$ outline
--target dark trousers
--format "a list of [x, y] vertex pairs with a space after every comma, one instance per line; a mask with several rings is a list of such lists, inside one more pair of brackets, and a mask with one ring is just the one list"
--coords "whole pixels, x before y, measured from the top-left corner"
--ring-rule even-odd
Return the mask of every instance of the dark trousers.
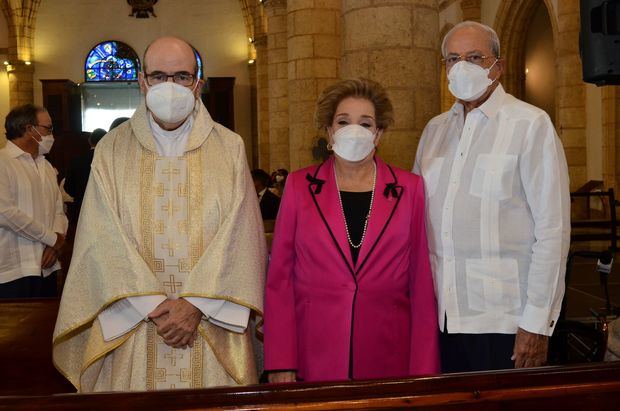
[[0, 298], [29, 298], [52, 297], [57, 297], [57, 275], [58, 271], [57, 271], [44, 278], [41, 276], [31, 276], [23, 277], [7, 283], [0, 284]]
[[510, 369], [514, 368], [514, 361], [510, 360], [513, 353], [515, 338], [515, 334], [449, 334], [445, 332], [440, 332], [440, 345], [442, 372], [447, 373], [490, 370], [506, 369]]

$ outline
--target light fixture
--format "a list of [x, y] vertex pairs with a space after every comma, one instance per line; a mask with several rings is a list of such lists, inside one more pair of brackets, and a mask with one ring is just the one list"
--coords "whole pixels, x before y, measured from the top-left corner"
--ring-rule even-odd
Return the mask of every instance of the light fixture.
[[27, 65], [31, 65], [31, 62], [29, 61], [25, 61], [24, 64]]
[[7, 62], [6, 60], [2, 63], [6, 66], [8, 66], [10, 64], [8, 60]]
[[253, 43], [254, 42], [254, 38], [250, 37], [248, 37], [248, 39], [249, 43]]
[[525, 70], [525, 74], [526, 76], [529, 72], [529, 70], [527, 67]]
[[255, 59], [250, 59], [247, 61], [249, 62], [247, 63], [251, 65], [255, 63]]

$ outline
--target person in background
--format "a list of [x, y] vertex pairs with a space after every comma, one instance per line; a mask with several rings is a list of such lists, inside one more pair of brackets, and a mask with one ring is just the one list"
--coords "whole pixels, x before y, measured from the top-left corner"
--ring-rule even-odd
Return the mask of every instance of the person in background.
[[73, 198], [77, 215], [79, 212], [88, 181], [95, 148], [97, 144], [106, 133], [105, 129], [97, 128], [90, 133], [88, 140], [91, 149], [86, 153], [73, 159], [69, 164], [64, 185], [64, 190]]
[[130, 119], [127, 117], [121, 117], [114, 119], [109, 128], [109, 132], [110, 131], [114, 129], [128, 120]]
[[27, 104], [13, 108], [7, 116], [5, 122], [7, 145], [0, 150], [0, 298], [19, 298], [52, 297], [57, 295], [57, 277], [60, 266], [58, 257], [64, 245], [68, 222], [63, 210], [63, 203], [57, 180], [57, 172], [44, 157], [50, 150], [54, 142], [52, 120], [46, 109], [31, 104]]
[[432, 119], [425, 128], [419, 145], [413, 170], [424, 177], [427, 193], [427, 223], [431, 261], [438, 295], [442, 367], [444, 372], [456, 372], [540, 366], [546, 362], [548, 342], [558, 318], [564, 293], [564, 276], [570, 238], [570, 203], [567, 165], [562, 145], [546, 112], [506, 94], [499, 80], [504, 68], [498, 36], [489, 26], [467, 21], [457, 25], [444, 36], [442, 49], [450, 92], [458, 99], [450, 110]]
[[263, 220], [272, 220], [276, 219], [280, 202], [280, 198], [269, 190], [268, 187], [270, 180], [269, 174], [261, 169], [256, 169], [251, 172], [255, 188], [258, 195], [259, 202], [261, 213]]
[[383, 87], [371, 80], [355, 79], [339, 82], [326, 89], [319, 98], [316, 119], [319, 128], [326, 130], [334, 155], [323, 163], [296, 171], [288, 177], [276, 224], [265, 294], [265, 321], [264, 325], [265, 365], [270, 382], [337, 380], [395, 377], [434, 373], [439, 372], [438, 329], [435, 298], [429, 260], [424, 219], [425, 202], [422, 178], [407, 171], [391, 167], [375, 155], [376, 148], [392, 119], [392, 105]]

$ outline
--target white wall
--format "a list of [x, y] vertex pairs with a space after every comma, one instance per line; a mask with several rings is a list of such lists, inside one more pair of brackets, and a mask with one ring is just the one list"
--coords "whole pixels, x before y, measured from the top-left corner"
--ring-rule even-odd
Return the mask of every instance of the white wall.
[[125, 1], [73, 0], [42, 0], [37, 16], [34, 44], [34, 80], [35, 103], [41, 104], [42, 100], [40, 79], [68, 79], [80, 84], [84, 79], [83, 67], [86, 56], [92, 47], [103, 40], [117, 40], [127, 43], [142, 57], [143, 51], [152, 40], [162, 35], [175, 35], [187, 40], [199, 51], [203, 60], [204, 77], [235, 77], [235, 130], [244, 138], [249, 157], [251, 158], [250, 126], [251, 122], [249, 72], [247, 66], [247, 36], [239, 0], [179, 0], [158, 2], [155, 6], [156, 18], [138, 19], [128, 16], [130, 8]]

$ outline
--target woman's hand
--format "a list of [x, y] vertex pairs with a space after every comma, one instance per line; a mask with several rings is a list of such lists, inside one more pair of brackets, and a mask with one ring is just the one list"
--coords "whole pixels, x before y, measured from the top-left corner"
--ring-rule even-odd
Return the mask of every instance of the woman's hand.
[[268, 379], [269, 383], [276, 383], [295, 382], [296, 380], [296, 372], [294, 371], [278, 371], [274, 372], [270, 372], [268, 375]]

